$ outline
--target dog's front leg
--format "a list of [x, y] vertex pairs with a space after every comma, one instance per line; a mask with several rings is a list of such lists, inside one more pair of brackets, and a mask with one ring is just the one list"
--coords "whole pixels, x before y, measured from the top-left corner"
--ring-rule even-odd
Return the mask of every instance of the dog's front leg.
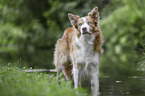
[[93, 96], [98, 96], [99, 92], [99, 65], [98, 65], [94, 67], [92, 71], [91, 85], [92, 93], [93, 91]]
[[73, 68], [73, 72], [74, 80], [74, 88], [75, 90], [78, 86], [80, 81], [79, 78], [80, 80], [79, 76], [80, 72], [78, 71], [80, 71], [77, 65], [75, 66], [74, 64]]

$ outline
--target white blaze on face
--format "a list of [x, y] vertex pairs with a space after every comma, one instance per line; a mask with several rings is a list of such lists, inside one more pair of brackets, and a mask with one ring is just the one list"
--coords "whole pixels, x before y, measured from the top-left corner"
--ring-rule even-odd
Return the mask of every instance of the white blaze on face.
[[86, 31], [89, 33], [93, 33], [90, 31], [90, 27], [87, 22], [85, 17], [82, 18], [83, 22], [83, 25], [81, 27], [81, 34], [83, 34], [83, 28], [86, 28]]

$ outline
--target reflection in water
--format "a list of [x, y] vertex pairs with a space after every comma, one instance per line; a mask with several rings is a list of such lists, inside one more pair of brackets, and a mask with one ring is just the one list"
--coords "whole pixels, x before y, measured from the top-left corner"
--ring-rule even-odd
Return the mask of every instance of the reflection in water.
[[100, 78], [100, 90], [101, 96], [144, 96], [145, 94], [145, 78], [139, 77], [141, 78], [117, 78], [113, 79], [109, 78]]
[[53, 63], [52, 59], [53, 61], [53, 51], [49, 50], [36, 50], [36, 51], [31, 53], [29, 52], [24, 51], [16, 53], [8, 52], [9, 53], [4, 52], [0, 52], [0, 59], [7, 62], [15, 63], [19, 61], [22, 65], [29, 67], [38, 68], [46, 68], [44, 69], [48, 68], [49, 69], [54, 67], [55, 66], [51, 63]]
[[[100, 88], [99, 92], [100, 91], [99, 95], [102, 96], [145, 96], [145, 78], [141, 77], [139, 78], [100, 78]], [[89, 79], [86, 79], [82, 81], [83, 85], [82, 83], [83, 86], [82, 87], [90, 91], [87, 92], [90, 94], [91, 94], [91, 91]]]

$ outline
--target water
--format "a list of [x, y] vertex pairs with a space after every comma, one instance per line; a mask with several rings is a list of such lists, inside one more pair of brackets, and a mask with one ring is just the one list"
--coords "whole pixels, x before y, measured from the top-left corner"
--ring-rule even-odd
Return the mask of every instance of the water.
[[36, 50], [36, 52], [28, 52], [24, 51], [16, 53], [10, 52], [0, 52], [0, 60], [2, 60], [6, 62], [8, 62], [15, 63], [19, 61], [21, 63], [23, 64], [21, 65], [26, 65], [27, 67], [38, 68], [43, 68], [47, 69], [45, 68], [49, 69], [54, 67], [53, 62], [53, 51], [49, 50]]
[[132, 78], [100, 78], [100, 96], [145, 96], [145, 78], [141, 77], [136, 78], [136, 77]]

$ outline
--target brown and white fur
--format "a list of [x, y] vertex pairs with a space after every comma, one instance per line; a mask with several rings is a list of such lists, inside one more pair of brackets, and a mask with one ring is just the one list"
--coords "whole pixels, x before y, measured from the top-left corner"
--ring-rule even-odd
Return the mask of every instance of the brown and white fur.
[[81, 18], [77, 15], [74, 15], [70, 13], [68, 15], [69, 18], [73, 27], [70, 27], [65, 30], [63, 35], [61, 39], [58, 40], [55, 47], [54, 58], [54, 63], [57, 70], [57, 77], [56, 79], [58, 80], [59, 73], [62, 69], [67, 81], [68, 80], [71, 80], [73, 74], [74, 84], [74, 88], [76, 89], [80, 83], [82, 74], [86, 74], [87, 75], [91, 78], [91, 82], [93, 94], [93, 96], [97, 96], [99, 89], [99, 59], [101, 56], [101, 47], [103, 42], [102, 35], [99, 25], [99, 15], [98, 8], [96, 7], [86, 16]]

